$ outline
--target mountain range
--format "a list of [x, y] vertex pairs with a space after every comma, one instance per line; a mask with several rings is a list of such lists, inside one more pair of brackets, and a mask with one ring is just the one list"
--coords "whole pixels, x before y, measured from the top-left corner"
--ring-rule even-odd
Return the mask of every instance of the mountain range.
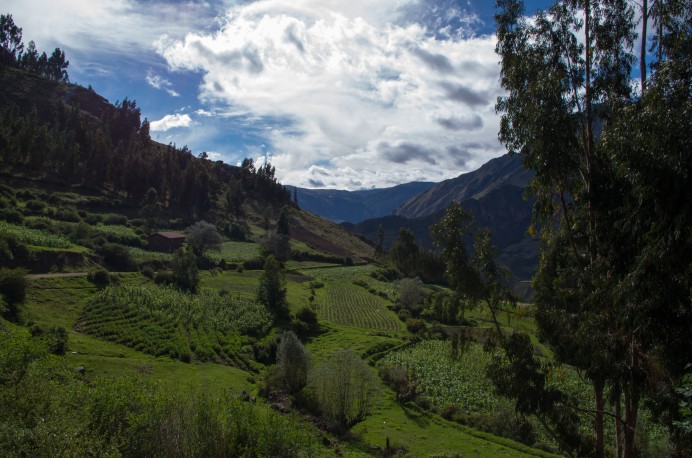
[[[426, 183], [410, 183], [390, 188], [364, 191], [310, 190], [298, 188], [299, 206], [328, 219], [339, 221], [350, 231], [376, 243], [380, 226], [383, 227], [385, 248], [390, 246], [402, 228], [410, 229], [420, 246], [432, 248], [433, 244], [429, 232], [429, 227], [440, 219], [448, 205], [455, 201], [474, 215], [476, 227], [487, 227], [492, 231], [494, 244], [498, 250], [498, 261], [511, 270], [515, 290], [525, 299], [530, 297], [529, 283], [537, 268], [539, 241], [526, 234], [531, 218], [533, 200], [524, 198], [526, 188], [533, 174], [523, 167], [521, 157], [507, 154], [491, 160], [476, 170], [436, 184]], [[363, 219], [363, 215], [373, 215]]]

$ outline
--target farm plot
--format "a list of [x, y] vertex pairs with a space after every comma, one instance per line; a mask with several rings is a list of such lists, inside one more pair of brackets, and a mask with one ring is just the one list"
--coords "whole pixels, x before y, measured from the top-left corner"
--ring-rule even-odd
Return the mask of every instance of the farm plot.
[[228, 241], [223, 243], [220, 250], [208, 250], [205, 254], [208, 258], [216, 262], [223, 260], [227, 263], [238, 263], [252, 260], [260, 258], [260, 244], [248, 242]]
[[48, 232], [36, 229], [32, 229], [8, 223], [4, 221], [0, 221], [0, 234], [5, 234], [13, 236], [20, 242], [29, 245], [52, 248], [70, 248], [72, 245], [68, 239]]
[[346, 282], [329, 282], [326, 288], [326, 303], [317, 308], [320, 318], [338, 324], [367, 328], [384, 331], [401, 329], [401, 323], [392, 312], [388, 310], [384, 301], [374, 296], [361, 287]]
[[419, 386], [430, 400], [433, 405], [440, 407], [447, 405], [456, 405], [468, 413], [479, 412], [489, 414], [494, 410], [497, 400], [492, 390], [492, 385], [485, 375], [485, 368], [490, 358], [489, 354], [485, 353], [480, 345], [473, 343], [459, 360], [452, 357], [450, 342], [430, 340], [421, 342], [406, 349], [388, 354], [381, 360], [380, 365], [394, 365], [404, 367], [414, 378], [420, 382]]
[[76, 326], [78, 330], [157, 356], [167, 356], [184, 361], [198, 360], [246, 366], [238, 354], [240, 343], [239, 334], [263, 335], [271, 325], [271, 317], [264, 307], [253, 302], [209, 291], [203, 291], [197, 295], [184, 294], [172, 288], [150, 285], [110, 287], [102, 291], [86, 304]]

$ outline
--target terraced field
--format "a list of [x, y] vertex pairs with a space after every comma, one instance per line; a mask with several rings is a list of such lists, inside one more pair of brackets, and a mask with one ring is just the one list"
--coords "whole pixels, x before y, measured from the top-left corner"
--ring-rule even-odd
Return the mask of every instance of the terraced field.
[[239, 334], [263, 335], [271, 325], [271, 317], [262, 306], [251, 301], [209, 291], [205, 291], [195, 296], [185, 294], [171, 288], [144, 285], [110, 287], [102, 291], [86, 304], [78, 320], [76, 329], [132, 348], [156, 356], [166, 356], [188, 362], [193, 360], [232, 364], [241, 367], [248, 365], [238, 354], [240, 346]]
[[326, 303], [318, 308], [319, 318], [338, 324], [367, 328], [384, 331], [401, 329], [401, 323], [393, 313], [386, 306], [386, 302], [370, 293], [365, 289], [359, 286], [344, 282], [330, 282], [326, 288]]

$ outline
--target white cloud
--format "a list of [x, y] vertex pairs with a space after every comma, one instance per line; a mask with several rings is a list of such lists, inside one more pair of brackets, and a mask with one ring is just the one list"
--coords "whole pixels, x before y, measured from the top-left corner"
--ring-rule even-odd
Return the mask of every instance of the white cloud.
[[[213, 33], [188, 33], [183, 40], [163, 36], [155, 45], [173, 71], [200, 71], [204, 76], [199, 96], [207, 106], [247, 112], [260, 119], [281, 120], [267, 135], [278, 176], [286, 183], [309, 186], [321, 181], [335, 187], [371, 187], [418, 179], [437, 180], [456, 176], [504, 152], [497, 140], [498, 119], [494, 111], [495, 99], [500, 95], [498, 58], [494, 53], [495, 39], [490, 36], [463, 38], [464, 34], [437, 36], [420, 24], [400, 20], [404, 5], [417, 2], [382, 1], [266, 0], [228, 9], [221, 29]], [[325, 168], [336, 174], [316, 179], [314, 174]]]
[[162, 119], [150, 122], [150, 130], [153, 132], [164, 132], [174, 128], [187, 127], [193, 124], [191, 117], [186, 114], [174, 114], [170, 115], [165, 115]]
[[170, 95], [174, 97], [178, 97], [181, 95], [173, 89], [173, 84], [168, 80], [158, 75], [154, 75], [150, 73], [145, 77], [147, 84], [157, 89], [165, 90]]

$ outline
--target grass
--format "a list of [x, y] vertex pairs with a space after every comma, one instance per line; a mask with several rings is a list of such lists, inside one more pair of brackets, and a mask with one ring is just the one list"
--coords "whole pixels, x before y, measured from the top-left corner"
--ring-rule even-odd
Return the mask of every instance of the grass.
[[452, 456], [494, 458], [495, 457], [556, 457], [554, 455], [531, 448], [519, 443], [475, 430], [446, 420], [434, 414], [423, 411], [412, 405], [400, 405], [391, 400], [393, 394], [388, 392], [376, 405], [371, 415], [352, 429], [352, 433], [363, 438], [366, 442], [384, 447], [388, 438], [392, 446], [403, 447], [413, 456], [430, 456], [440, 454]]
[[220, 250], [208, 250], [205, 254], [210, 260], [217, 262], [223, 260], [227, 263], [241, 263], [245, 261], [255, 260], [260, 258], [260, 244], [249, 242], [229, 241], [223, 243]]

